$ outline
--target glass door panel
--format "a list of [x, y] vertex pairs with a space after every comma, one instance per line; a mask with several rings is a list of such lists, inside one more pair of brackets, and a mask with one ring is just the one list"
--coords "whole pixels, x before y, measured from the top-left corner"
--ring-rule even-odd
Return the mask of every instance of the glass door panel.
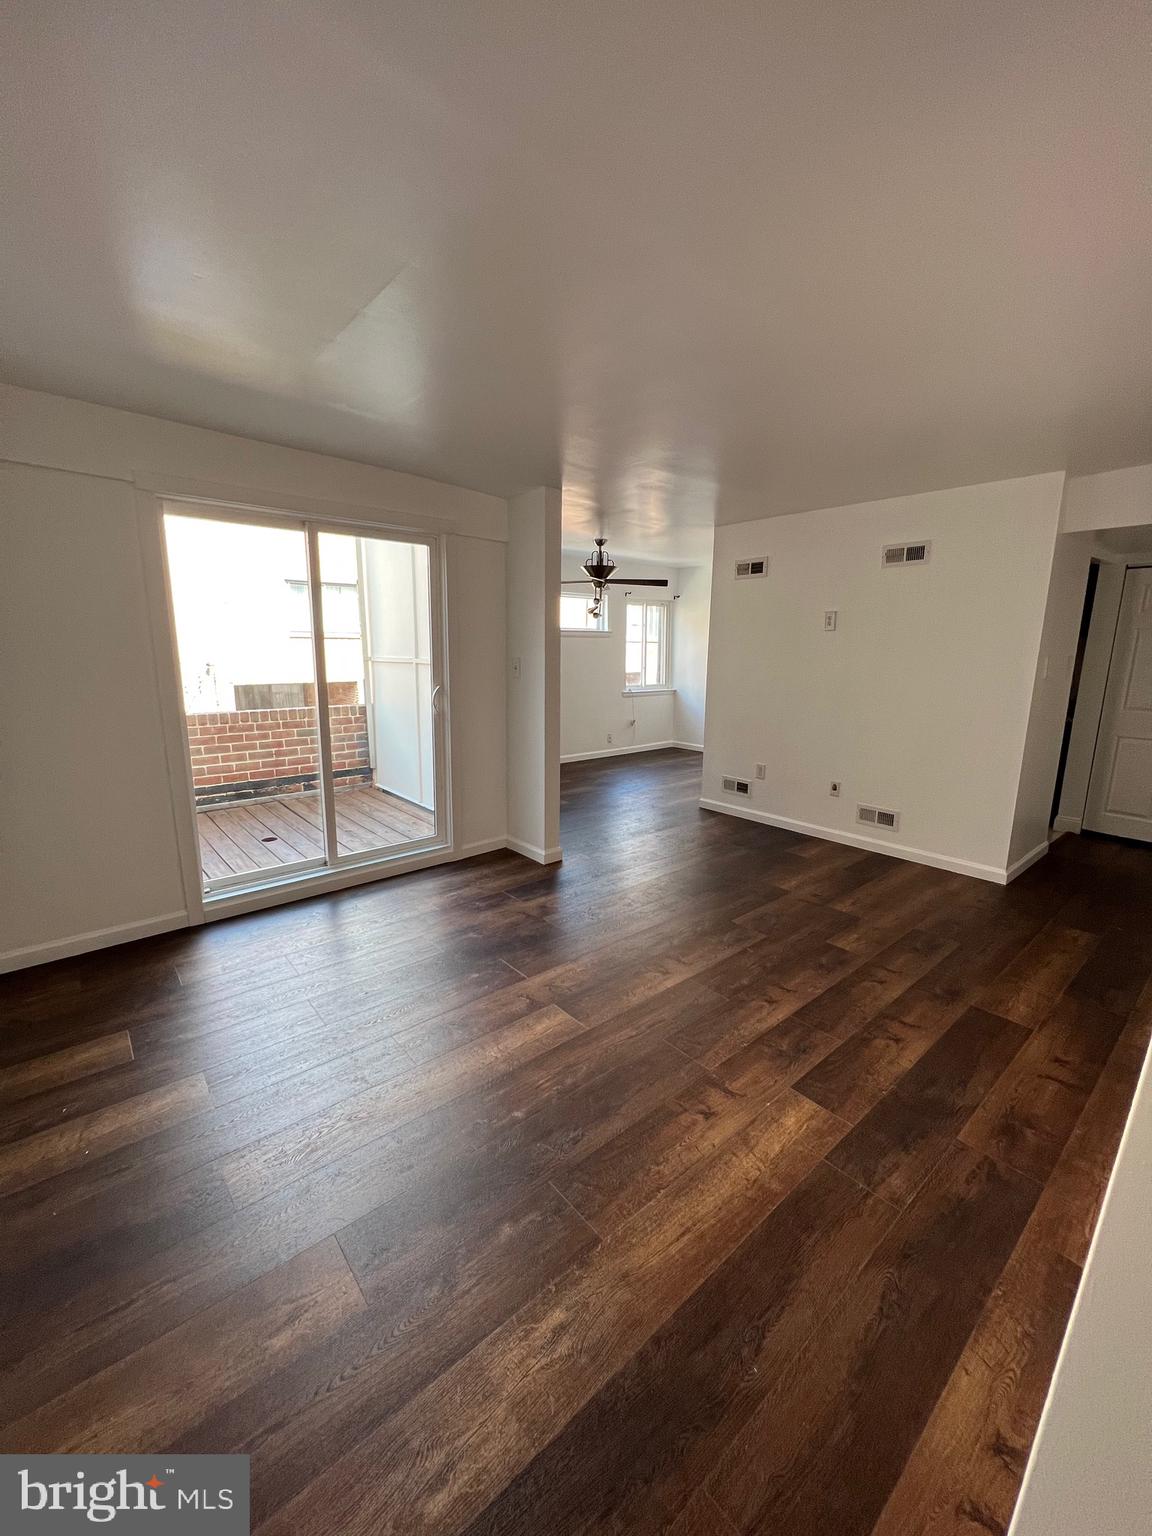
[[431, 551], [426, 543], [321, 530], [318, 536], [319, 567], [337, 857], [362, 858], [432, 841], [437, 835], [436, 739], [431, 600]]
[[218, 891], [323, 866], [326, 854], [306, 535], [303, 526], [281, 526], [167, 512], [164, 519], [167, 560], [188, 736], [202, 877], [207, 891]]

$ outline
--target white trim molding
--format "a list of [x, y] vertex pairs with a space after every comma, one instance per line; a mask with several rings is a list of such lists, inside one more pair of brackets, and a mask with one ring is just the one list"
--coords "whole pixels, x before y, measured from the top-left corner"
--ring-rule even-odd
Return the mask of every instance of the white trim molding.
[[1082, 820], [1080, 816], [1059, 814], [1055, 817], [1052, 824], [1053, 832], [1080, 834], [1082, 830]]
[[1012, 863], [1006, 869], [1004, 883], [1009, 883], [1047, 854], [1050, 845], [1047, 840]]
[[667, 750], [677, 747], [679, 743], [669, 740], [623, 747], [614, 747], [590, 752], [562, 755], [560, 760], [562, 764], [639, 753]]
[[703, 753], [704, 749], [703, 744], [699, 744], [679, 741], [675, 741], [670, 744], [675, 748], [681, 750], [699, 753]]
[[[459, 850], [441, 849], [353, 866], [318, 869], [305, 876], [253, 888], [233, 894], [221, 893], [206, 900], [203, 917], [184, 911], [163, 914], [154, 918], [85, 933], [0, 954], [0, 975], [192, 926], [272, 907], [461, 860], [512, 846], [503, 835], [463, 845]], [[557, 862], [561, 857], [561, 849], [550, 850], [545, 858], [538, 849], [515, 848], [542, 863]]]
[[401, 854], [344, 866], [322, 866], [293, 875], [276, 878], [234, 894], [225, 889], [204, 899], [204, 921], [213, 921], [290, 903], [310, 897], [329, 894], [358, 885], [380, 881], [446, 863], [459, 861], [465, 855], [450, 848], [437, 848], [410, 854]]
[[500, 836], [463, 844], [456, 853], [455, 857], [461, 860], [508, 848], [507, 838], [504, 834]]
[[0, 974], [55, 961], [176, 930], [189, 925], [189, 914], [184, 910], [144, 920], [86, 932], [63, 939], [10, 951], [0, 954]]
[[800, 821], [795, 819], [701, 797], [699, 804], [702, 808], [801, 833], [805, 835], [882, 853], [886, 855], [984, 880], [994, 884], [1005, 885], [1048, 852], [1048, 843], [1044, 843], [1007, 868], [956, 858], [858, 833]]
[[508, 838], [504, 846], [538, 863], [545, 865], [560, 862], [563, 856], [562, 848], [558, 846], [553, 848], [545, 849], [516, 839]]

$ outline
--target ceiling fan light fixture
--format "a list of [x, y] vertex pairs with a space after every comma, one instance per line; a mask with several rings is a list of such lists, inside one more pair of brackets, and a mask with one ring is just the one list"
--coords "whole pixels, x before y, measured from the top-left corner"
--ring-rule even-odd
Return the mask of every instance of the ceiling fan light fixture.
[[607, 538], [599, 537], [595, 540], [596, 549], [581, 566], [586, 575], [582, 578], [562, 581], [562, 586], [583, 585], [591, 584], [594, 589], [592, 602], [588, 609], [589, 616], [599, 620], [606, 585], [638, 586], [666, 588], [669, 584], [667, 578], [613, 578], [612, 574], [616, 567], [605, 548]]
[[595, 582], [602, 582], [609, 579], [615, 567], [615, 563], [607, 553], [605, 548], [606, 538], [595, 538], [595, 550], [583, 564], [583, 568], [589, 578]]

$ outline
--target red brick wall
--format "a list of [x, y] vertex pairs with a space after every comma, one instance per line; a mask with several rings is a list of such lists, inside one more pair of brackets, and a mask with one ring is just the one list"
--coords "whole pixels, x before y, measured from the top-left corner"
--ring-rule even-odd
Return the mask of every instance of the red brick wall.
[[[308, 707], [193, 714], [187, 717], [194, 787], [198, 804], [221, 804], [231, 800], [298, 792], [316, 788], [318, 768], [315, 710]], [[363, 706], [343, 704], [330, 706], [334, 770], [341, 783], [369, 783], [371, 779], [366, 713]]]

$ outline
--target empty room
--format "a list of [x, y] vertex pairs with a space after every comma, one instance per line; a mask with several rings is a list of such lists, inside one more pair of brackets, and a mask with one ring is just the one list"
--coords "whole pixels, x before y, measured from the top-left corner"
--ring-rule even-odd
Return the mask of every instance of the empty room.
[[107, 1524], [266, 1536], [1148, 1536], [1152, 1337], [1144, 1274], [1152, 1161], [1152, 207], [1152, 14], [1116, 0], [957, 5], [389, 0], [13, 0], [0, 29], [3, 212], [0, 373], [0, 1529], [19, 1533]]

